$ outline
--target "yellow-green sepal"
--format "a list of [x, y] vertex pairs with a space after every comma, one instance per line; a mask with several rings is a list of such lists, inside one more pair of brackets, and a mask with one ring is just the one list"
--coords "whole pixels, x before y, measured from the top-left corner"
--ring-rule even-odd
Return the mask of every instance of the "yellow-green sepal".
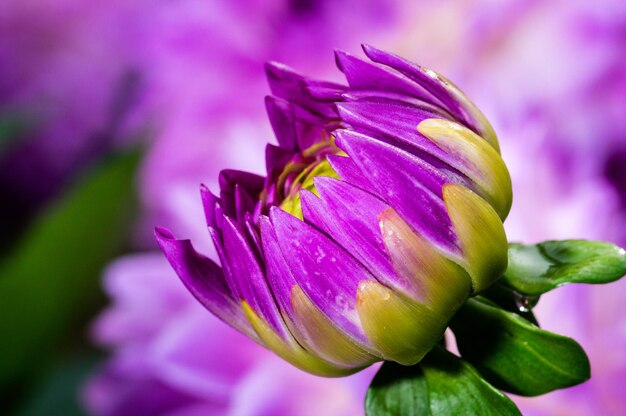
[[242, 307], [245, 314], [251, 325], [261, 340], [264, 346], [273, 351], [282, 358], [300, 369], [313, 374], [326, 377], [339, 377], [352, 374], [360, 370], [360, 368], [340, 368], [314, 355], [300, 346], [294, 339], [286, 340], [278, 335], [250, 306], [247, 302], [242, 301]]
[[442, 338], [447, 322], [439, 314], [426, 306], [413, 301], [375, 281], [364, 281], [359, 285], [357, 299], [357, 310], [365, 333], [373, 345], [385, 360], [394, 361], [404, 365], [413, 365], [420, 361], [424, 356]]
[[487, 288], [503, 275], [507, 267], [508, 261], [508, 244], [502, 221], [490, 204], [472, 191], [460, 185], [454, 184], [446, 184], [443, 188], [443, 197], [450, 218], [457, 234], [463, 253], [461, 264], [470, 275], [472, 283], [472, 292], [475, 294]]
[[288, 327], [300, 345], [310, 351], [314, 351], [317, 356], [339, 367], [346, 368], [363, 368], [375, 362], [381, 360], [372, 351], [368, 351], [367, 347], [358, 343], [336, 327], [313, 303], [298, 285], [294, 285], [291, 290], [292, 318], [283, 314]]
[[448, 120], [432, 118], [422, 121], [418, 126], [418, 131], [431, 140], [454, 158], [459, 161], [459, 165], [455, 167], [468, 177], [476, 186], [476, 192], [491, 204], [502, 220], [506, 218], [510, 210], [512, 202], [512, 187], [510, 175], [504, 162], [499, 154], [486, 140], [469, 129], [457, 123]]

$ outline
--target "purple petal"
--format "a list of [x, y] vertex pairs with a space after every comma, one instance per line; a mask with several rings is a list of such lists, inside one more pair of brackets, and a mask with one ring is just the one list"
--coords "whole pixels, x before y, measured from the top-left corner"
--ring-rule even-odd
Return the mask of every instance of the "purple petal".
[[368, 45], [363, 45], [363, 49], [368, 58], [375, 62], [391, 67], [402, 73], [420, 85], [440, 101], [443, 105], [457, 120], [461, 121], [476, 132], [482, 135], [486, 133], [492, 134], [491, 126], [486, 126], [482, 124], [487, 122], [478, 109], [454, 86], [450, 82], [433, 71], [424, 68], [396, 55], [380, 50]]
[[335, 102], [343, 100], [343, 95], [345, 92], [345, 87], [339, 88], [332, 86], [323, 85], [320, 83], [307, 83], [306, 88], [307, 94], [313, 98], [320, 101]]
[[332, 82], [320, 80], [305, 79], [303, 82], [304, 83], [304, 87], [308, 95], [318, 101], [335, 102], [342, 101], [342, 95], [346, 92], [347, 88], [346, 86]]
[[[222, 266], [224, 273], [228, 275], [228, 264], [225, 256], [223, 244], [223, 239], [221, 229], [223, 224], [224, 212], [218, 199], [214, 204], [213, 215], [209, 218], [212, 222], [207, 227]], [[209, 217], [207, 212], [207, 217]]]
[[426, 69], [420, 66], [394, 54], [386, 52], [368, 45], [363, 45], [363, 49], [368, 58], [375, 62], [388, 66], [396, 70], [405, 75], [420, 85], [429, 92], [444, 105], [444, 107], [456, 117], [466, 122], [468, 122], [465, 112], [459, 103], [446, 87], [444, 83], [435, 72]]
[[229, 288], [221, 268], [210, 259], [196, 252], [189, 240], [177, 240], [169, 231], [162, 228], [155, 228], [155, 234], [158, 244], [171, 265], [187, 288], [201, 304], [218, 317], [246, 334], [251, 334], [251, 329], [237, 301]]
[[275, 231], [268, 217], [266, 216], [260, 216], [260, 227], [262, 239], [263, 253], [266, 260], [266, 269], [267, 279], [276, 300], [280, 307], [289, 317], [293, 321], [295, 321], [293, 314], [292, 305], [290, 300], [292, 287], [297, 284], [291, 272], [278, 243]]
[[255, 254], [243, 234], [229, 217], [224, 217], [223, 229], [224, 251], [228, 265], [227, 279], [233, 293], [240, 299], [246, 301], [253, 310], [273, 327], [280, 335], [285, 336], [287, 332], [273, 297], [270, 291], [263, 271]]
[[242, 171], [227, 169], [220, 171], [219, 180], [220, 189], [230, 191], [234, 190], [235, 185], [239, 185], [244, 189], [251, 194], [254, 194], [260, 192], [264, 183], [264, 177], [253, 173]]
[[271, 144], [266, 144], [266, 150], [265, 155], [267, 175], [269, 178], [274, 172], [281, 171], [293, 156], [293, 151], [289, 151], [282, 147], [278, 147]]
[[336, 155], [328, 155], [327, 160], [333, 169], [339, 176], [343, 180], [362, 189], [372, 189], [372, 185], [368, 177], [349, 157]]
[[433, 98], [424, 88], [402, 75], [385, 68], [358, 58], [341, 51], [336, 51], [335, 54], [338, 68], [344, 73], [349, 84], [352, 90], [378, 90], [388, 92], [393, 92], [418, 98], [428, 102], [432, 102]]
[[302, 107], [296, 105], [292, 105], [294, 113], [294, 123], [299, 149], [304, 150], [316, 143], [324, 140], [328, 140], [330, 136], [330, 131], [334, 130], [339, 121], [336, 111], [333, 103], [333, 109], [334, 113], [332, 119], [319, 116]]
[[345, 130], [336, 132], [336, 144], [346, 152], [362, 172], [366, 172], [372, 185], [382, 199], [397, 211], [413, 228], [446, 251], [456, 253], [460, 252], [455, 232], [442, 199], [442, 186], [450, 180], [438, 170], [420, 159], [398, 148], [357, 133]]
[[252, 196], [241, 186], [238, 183], [235, 187], [235, 207], [236, 219], [239, 224], [244, 224], [246, 214], [254, 210], [256, 203], [257, 198], [258, 200], [258, 193]]
[[333, 118], [335, 115], [333, 103], [324, 101], [317, 100], [308, 93], [308, 86], [315, 85], [315, 82], [309, 80], [292, 69], [285, 65], [274, 62], [269, 62], [265, 64], [266, 75], [273, 95], [299, 105], [320, 116], [326, 118]]
[[417, 98], [398, 93], [381, 90], [364, 90], [353, 90], [342, 94], [343, 101], [351, 102], [356, 101], [403, 104], [420, 109], [450, 120], [454, 120], [454, 117], [441, 107], [419, 99]]
[[216, 226], [216, 218], [215, 214], [216, 206], [219, 202], [219, 198], [212, 193], [206, 185], [202, 184], [200, 187], [201, 198], [205, 215], [206, 221], [208, 226], [215, 228]]
[[257, 221], [254, 220], [253, 213], [248, 212], [245, 216], [244, 224], [245, 226], [246, 234], [251, 242], [252, 247], [261, 259], [261, 248], [262, 246], [260, 236], [260, 231], [257, 226]]
[[324, 136], [329, 136], [329, 130], [333, 129], [332, 120], [339, 120], [333, 103], [333, 112], [330, 118], [322, 116], [310, 111], [306, 108], [288, 101], [271, 97], [266, 100], [271, 123], [279, 143], [282, 147], [293, 152], [306, 149], [315, 143], [324, 140]]
[[323, 230], [348, 252], [365, 265], [377, 280], [386, 285], [392, 286], [409, 293], [414, 285], [407, 281], [403, 281], [395, 272], [392, 264], [386, 253], [386, 248], [383, 241], [379, 224], [379, 214], [390, 207], [369, 193], [345, 182], [330, 178], [315, 178], [315, 186], [321, 197], [317, 198], [313, 193], [306, 191], [301, 192], [302, 206], [305, 220]]
[[257, 195], [262, 191], [265, 179], [264, 177], [251, 173], [242, 171], [226, 169], [221, 171], [219, 176], [220, 196], [222, 207], [228, 216], [235, 217], [237, 216], [236, 196], [235, 188], [238, 186], [246, 190], [249, 195]]
[[368, 343], [361, 327], [356, 306], [356, 298], [359, 282], [373, 279], [369, 272], [344, 250], [323, 234], [310, 225], [276, 207], [272, 207], [270, 211], [270, 218], [274, 227], [279, 244], [293, 276], [304, 292], [317, 307], [341, 330], [362, 344]]
[[283, 148], [292, 151], [297, 151], [297, 140], [292, 111], [291, 106], [288, 101], [271, 96], [267, 96], [265, 99], [266, 110], [274, 133], [279, 144]]
[[[418, 132], [417, 127], [423, 120], [434, 118], [442, 118], [437, 114], [423, 109], [398, 102], [375, 102], [357, 101], [336, 104], [342, 120], [349, 125], [356, 131], [375, 137], [409, 152], [437, 167], [445, 166], [441, 161], [445, 161], [449, 158], [448, 154]], [[369, 132], [379, 133], [373, 135]]]

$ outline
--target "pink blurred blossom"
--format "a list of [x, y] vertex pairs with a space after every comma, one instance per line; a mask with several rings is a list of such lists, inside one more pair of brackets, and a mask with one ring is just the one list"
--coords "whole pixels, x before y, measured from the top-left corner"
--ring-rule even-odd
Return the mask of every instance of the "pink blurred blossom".
[[169, 414], [174, 415], [216, 414], [233, 415], [356, 415], [362, 413], [366, 388], [376, 369], [371, 368], [349, 378], [325, 379], [302, 372], [209, 314], [190, 296], [159, 253], [132, 255], [118, 260], [110, 266], [105, 276], [105, 289], [115, 301], [95, 323], [94, 336], [99, 343], [115, 350], [113, 357], [86, 387], [85, 404], [93, 415]]
[[17, 211], [42, 203], [70, 180], [73, 173], [86, 166], [99, 154], [126, 138], [129, 133], [128, 116], [136, 100], [139, 86], [138, 63], [124, 46], [127, 36], [127, 19], [138, 9], [121, 1], [114, 1], [98, 4], [73, 0], [52, 1], [10, 0], [0, 4], [0, 117], [16, 122], [21, 126], [16, 140], [0, 160], [0, 192], [3, 198], [11, 199]]

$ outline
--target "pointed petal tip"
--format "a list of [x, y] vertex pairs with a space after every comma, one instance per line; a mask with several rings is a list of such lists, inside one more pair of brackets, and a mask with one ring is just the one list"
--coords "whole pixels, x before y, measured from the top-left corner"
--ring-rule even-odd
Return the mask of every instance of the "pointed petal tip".
[[384, 51], [381, 49], [375, 47], [370, 44], [366, 43], [362, 43], [361, 46], [362, 49], [365, 54], [369, 59], [374, 60], [373, 56], [383, 54], [388, 54], [390, 53]]
[[302, 77], [294, 69], [287, 65], [276, 61], [269, 61], [265, 63], [264, 67], [266, 75], [269, 79], [279, 80], [296, 77]]
[[369, 57], [370, 53], [374, 52], [378, 49], [375, 48], [371, 45], [367, 43], [363, 43], [362, 42], [361, 47], [362, 50], [369, 59], [370, 55]]
[[210, 189], [207, 185], [201, 183], [199, 186], [199, 190], [202, 200], [205, 204], [205, 209], [209, 202], [210, 203], [215, 203], [219, 201], [219, 197], [216, 196]]
[[273, 228], [270, 218], [266, 215], [260, 215], [259, 218], [259, 227], [262, 235], [269, 230]]
[[334, 51], [335, 63], [339, 70], [344, 71], [344, 65], [347, 59], [349, 59], [350, 55], [345, 51], [339, 49], [335, 49]]
[[166, 228], [158, 226], [154, 228], [154, 233], [157, 240], [157, 241], [164, 240], [170, 240], [168, 241], [175, 240], [175, 239], [174, 235], [167, 229]]
[[266, 95], [264, 99], [265, 104], [267, 109], [268, 108], [277, 108], [281, 109], [286, 107], [285, 106], [289, 104], [285, 99], [281, 98], [271, 95]]
[[267, 74], [270, 75], [279, 74], [285, 67], [285, 65], [279, 62], [275, 61], [268, 61], [264, 64], [264, 68]]
[[279, 207], [277, 206], [271, 206], [269, 209], [268, 215], [270, 222], [271, 223], [273, 227], [275, 227], [277, 222], [282, 221], [280, 220], [284, 218], [283, 214], [290, 215], [292, 215], [287, 213]]

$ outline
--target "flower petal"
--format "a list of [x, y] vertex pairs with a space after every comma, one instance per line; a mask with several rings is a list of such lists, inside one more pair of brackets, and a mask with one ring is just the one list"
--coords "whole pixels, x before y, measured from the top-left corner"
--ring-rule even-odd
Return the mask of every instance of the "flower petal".
[[307, 351], [296, 343], [289, 343], [277, 335], [275, 331], [244, 301], [242, 306], [245, 314], [254, 329], [266, 346], [281, 357], [295, 366], [307, 372], [326, 377], [337, 377], [349, 375], [359, 370], [359, 368], [340, 368]]
[[359, 282], [363, 280], [374, 280], [369, 272], [357, 261], [320, 231], [276, 207], [271, 207], [270, 212], [270, 218], [274, 227], [279, 244], [293, 276], [296, 281], [313, 303], [317, 307], [336, 325], [343, 331], [360, 343], [367, 344], [356, 310], [356, 296]]
[[335, 117], [334, 103], [318, 100], [308, 94], [308, 86], [311, 85], [309, 80], [292, 69], [285, 65], [274, 62], [268, 62], [265, 66], [266, 73], [269, 85], [273, 95], [277, 97], [282, 98], [298, 105], [321, 117], [328, 119]]
[[295, 317], [293, 331], [298, 334], [297, 339], [311, 350], [325, 359], [342, 368], [359, 370], [379, 360], [376, 353], [368, 351], [366, 347], [350, 338], [333, 324], [312, 302], [299, 285], [294, 285], [291, 292], [291, 301]]
[[456, 161], [453, 166], [471, 179], [472, 189], [488, 201], [494, 208], [503, 221], [508, 215], [512, 201], [512, 189], [511, 180], [508, 170], [501, 157], [485, 140], [472, 131], [461, 125], [447, 120], [435, 119], [431, 119], [421, 122], [417, 129], [448, 153], [455, 156]]
[[370, 62], [365, 61], [342, 51], [335, 51], [335, 55], [338, 67], [345, 75], [351, 91], [360, 90], [381, 90], [387, 92], [394, 92], [422, 99], [431, 102], [433, 97], [423, 87], [407, 78], [401, 74]]
[[365, 366], [377, 360], [372, 354], [368, 353], [364, 345], [358, 344], [347, 336], [330, 321], [311, 301], [297, 283], [292, 274], [280, 248], [273, 226], [267, 217], [261, 217], [261, 230], [263, 238], [264, 253], [267, 260], [267, 275], [269, 284], [280, 307], [290, 331], [300, 345], [309, 351], [313, 351], [325, 360], [343, 368], [357, 368]]
[[265, 99], [265, 104], [267, 113], [273, 130], [280, 147], [287, 150], [296, 151], [297, 149], [297, 140], [293, 118], [291, 111], [291, 106], [288, 101], [271, 96], [267, 96]]
[[444, 77], [431, 70], [422, 67], [396, 55], [377, 49], [369, 45], [363, 45], [364, 52], [372, 61], [392, 67], [416, 82], [428, 91], [441, 102], [448, 111], [487, 140], [494, 149], [499, 152], [499, 145], [493, 128], [480, 111], [455, 85]]
[[205, 218], [208, 226], [215, 228], [216, 226], [216, 206], [219, 202], [219, 198], [213, 194], [210, 190], [206, 185], [202, 184], [200, 187], [200, 191], [203, 208], [205, 214]]
[[410, 227], [393, 209], [389, 208], [379, 214], [379, 223], [386, 250], [392, 261], [395, 271], [415, 287], [417, 294], [413, 299], [417, 302], [426, 306], [443, 315], [442, 319], [446, 320], [451, 318], [453, 313], [462, 305], [469, 296], [471, 291], [471, 279], [465, 270], [456, 263], [457, 259], [449, 259]]
[[396, 274], [392, 264], [387, 254], [379, 225], [379, 214], [390, 207], [369, 193], [345, 182], [330, 178], [315, 178], [315, 186], [322, 199], [315, 197], [312, 193], [303, 191], [301, 195], [305, 220], [323, 230], [348, 252], [367, 268], [377, 280], [384, 284], [407, 293], [412, 293], [415, 287], [411, 282]]
[[377, 360], [362, 348], [357, 345], [338, 329], [316, 308], [298, 286], [280, 249], [275, 232], [269, 219], [264, 216], [259, 219], [263, 242], [263, 251], [267, 262], [266, 267], [267, 278], [270, 286], [292, 336], [294, 336], [298, 343], [313, 355], [342, 368], [360, 368]]
[[158, 244], [171, 265], [187, 288], [202, 305], [221, 319], [251, 337], [256, 338], [253, 331], [242, 312], [227, 283], [221, 268], [210, 259], [196, 252], [189, 240], [177, 240], [168, 230], [161, 228], [155, 228], [155, 234]]
[[271, 176], [277, 172], [281, 171], [293, 156], [293, 151], [294, 150], [290, 151], [283, 147], [279, 147], [271, 144], [267, 144], [266, 147], [265, 156], [267, 176]]
[[236, 218], [237, 216], [236, 187], [238, 186], [247, 191], [248, 195], [257, 195], [263, 190], [264, 181], [263, 177], [252, 173], [236, 170], [226, 169], [221, 171], [219, 176], [220, 194], [221, 205], [228, 216]]
[[348, 131], [336, 132], [336, 144], [346, 152], [363, 173], [368, 175], [372, 186], [384, 201], [392, 207], [418, 231], [432, 242], [451, 254], [458, 254], [459, 250], [457, 239], [442, 199], [442, 186], [449, 180], [442, 173], [425, 162], [397, 148], [360, 134]]
[[337, 104], [338, 111], [343, 121], [355, 129], [361, 128], [370, 131], [382, 134], [396, 143], [405, 143], [415, 148], [428, 156], [432, 155], [440, 159], [445, 158], [445, 153], [417, 131], [418, 124], [427, 119], [440, 117], [438, 114], [396, 101], [353, 101]]
[[239, 300], [244, 301], [282, 337], [286, 337], [288, 332], [283, 321], [268, 285], [263, 271], [255, 255], [244, 236], [230, 218], [224, 217], [222, 232], [224, 244], [224, 251], [228, 265], [226, 277], [232, 291]]

